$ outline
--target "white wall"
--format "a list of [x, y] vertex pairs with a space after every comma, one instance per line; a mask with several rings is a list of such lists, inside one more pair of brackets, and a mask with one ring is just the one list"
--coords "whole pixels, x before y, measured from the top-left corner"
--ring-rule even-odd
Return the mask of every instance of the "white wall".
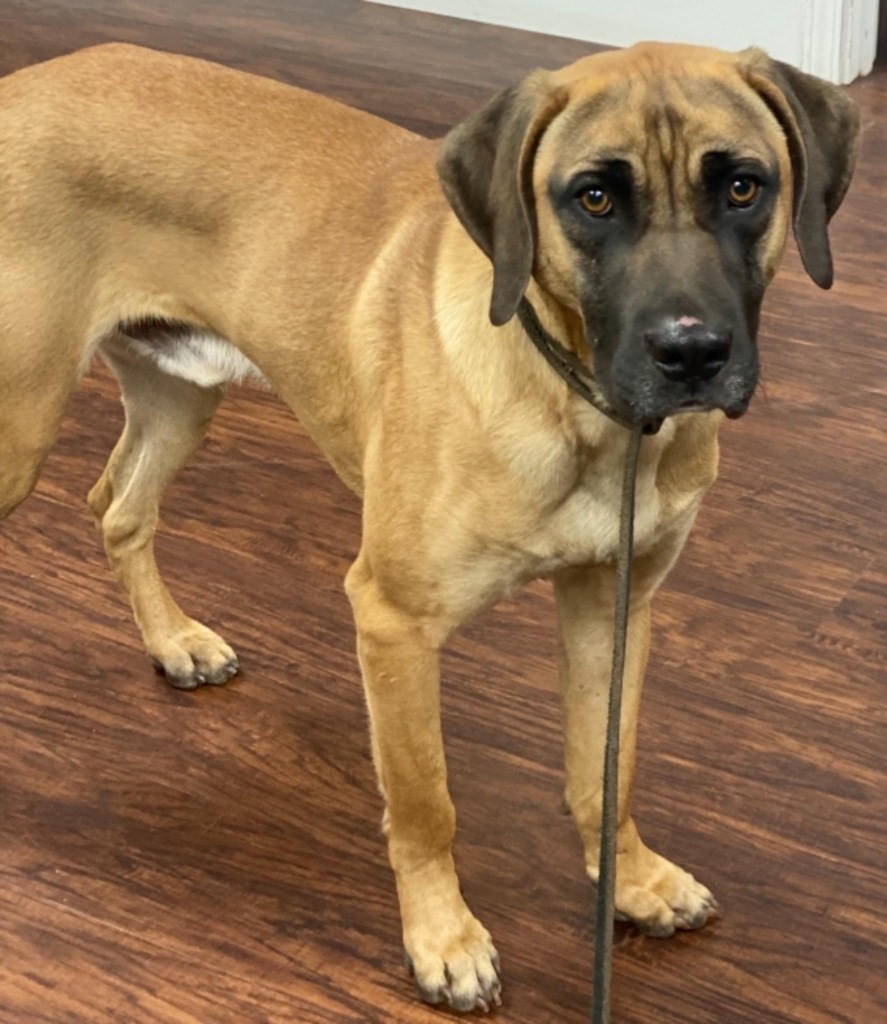
[[846, 82], [871, 70], [876, 46], [878, 0], [370, 0], [386, 4], [622, 47], [643, 39], [688, 42], [735, 50], [751, 45], [761, 46], [775, 57], [836, 82]]

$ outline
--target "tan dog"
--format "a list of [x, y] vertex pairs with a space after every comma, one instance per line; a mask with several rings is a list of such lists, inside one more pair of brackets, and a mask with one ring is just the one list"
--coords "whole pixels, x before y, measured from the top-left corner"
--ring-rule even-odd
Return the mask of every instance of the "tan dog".
[[124, 46], [103, 46], [18, 72], [0, 83], [0, 515], [27, 497], [55, 438], [66, 399], [96, 351], [110, 364], [122, 386], [127, 426], [89, 500], [101, 527], [111, 565], [128, 594], [147, 649], [176, 687], [225, 682], [238, 668], [233, 651], [220, 637], [181, 612], [158, 575], [152, 540], [163, 489], [203, 438], [229, 379], [261, 375], [290, 405], [346, 483], [365, 499], [363, 544], [348, 579], [406, 946], [422, 997], [467, 1010], [499, 1001], [498, 960], [489, 935], [463, 902], [450, 850], [456, 819], [447, 790], [439, 713], [439, 648], [470, 616], [533, 577], [554, 579], [562, 641], [560, 672], [566, 719], [567, 798], [584, 841], [588, 872], [595, 878], [598, 853], [603, 729], [609, 666], [619, 485], [627, 431], [574, 395], [532, 347], [513, 312], [526, 293], [552, 336], [590, 365], [603, 402], [632, 422], [665, 421], [641, 446], [634, 587], [626, 681], [616, 906], [619, 914], [655, 935], [701, 926], [716, 909], [708, 889], [643, 844], [629, 815], [636, 719], [648, 646], [651, 596], [678, 556], [717, 465], [717, 431], [724, 414], [741, 415], [758, 376], [755, 337], [761, 297], [779, 262], [789, 222], [810, 275], [823, 287], [832, 281], [826, 225], [844, 195], [854, 164], [857, 118], [840, 91], [749, 50], [739, 54], [652, 44], [589, 58], [556, 73], [536, 72], [451, 133], [441, 146], [319, 96], [196, 60]]

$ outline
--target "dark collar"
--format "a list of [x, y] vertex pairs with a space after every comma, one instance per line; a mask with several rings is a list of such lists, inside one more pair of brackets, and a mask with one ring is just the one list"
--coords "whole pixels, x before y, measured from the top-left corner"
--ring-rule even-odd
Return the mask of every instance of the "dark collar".
[[[571, 351], [558, 342], [543, 326], [533, 306], [526, 297], [522, 297], [517, 308], [517, 315], [527, 335], [549, 364], [573, 391], [599, 411], [624, 428], [630, 430], [638, 425], [618, 415], [597, 388], [594, 378], [586, 365]], [[656, 434], [661, 427], [662, 419], [643, 424], [643, 433]]]

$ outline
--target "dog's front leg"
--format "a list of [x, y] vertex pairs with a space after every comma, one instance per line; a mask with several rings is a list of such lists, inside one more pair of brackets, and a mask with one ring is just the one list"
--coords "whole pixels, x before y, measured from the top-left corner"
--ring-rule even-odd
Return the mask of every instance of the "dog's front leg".
[[386, 806], [383, 821], [391, 863], [396, 877], [406, 954], [421, 997], [431, 1003], [449, 1002], [456, 1010], [486, 1009], [499, 1002], [498, 957], [487, 931], [472, 914], [461, 895], [451, 849], [455, 828], [455, 812], [448, 792], [439, 707], [439, 654], [429, 627], [398, 608], [383, 596], [366, 563], [360, 557], [349, 573], [346, 585], [354, 610], [360, 660], [370, 718], [373, 755]]
[[[614, 609], [614, 572], [611, 566], [565, 570], [554, 580], [560, 631], [559, 676], [564, 707], [567, 779], [566, 798], [583, 840], [588, 874], [597, 881], [602, 809], [602, 771], [612, 653]], [[651, 594], [640, 589], [632, 600], [626, 658], [620, 741], [616, 899], [617, 917], [630, 920], [647, 933], [659, 936], [670, 936], [675, 930], [699, 928], [718, 910], [712, 894], [685, 871], [644, 846], [629, 812], [634, 772], [637, 720], [649, 645]]]

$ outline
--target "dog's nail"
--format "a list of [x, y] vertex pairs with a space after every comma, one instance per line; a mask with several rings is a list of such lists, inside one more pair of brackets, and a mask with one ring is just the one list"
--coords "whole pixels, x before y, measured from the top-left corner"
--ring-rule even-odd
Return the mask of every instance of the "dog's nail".
[[423, 1001], [432, 1005], [437, 1005], [448, 1000], [448, 990], [444, 987], [434, 989], [423, 986], [417, 983], [416, 989], [420, 997]]
[[166, 675], [167, 682], [173, 687], [182, 690], [193, 690], [197, 688], [199, 684], [198, 678], [190, 677], [177, 677]]

